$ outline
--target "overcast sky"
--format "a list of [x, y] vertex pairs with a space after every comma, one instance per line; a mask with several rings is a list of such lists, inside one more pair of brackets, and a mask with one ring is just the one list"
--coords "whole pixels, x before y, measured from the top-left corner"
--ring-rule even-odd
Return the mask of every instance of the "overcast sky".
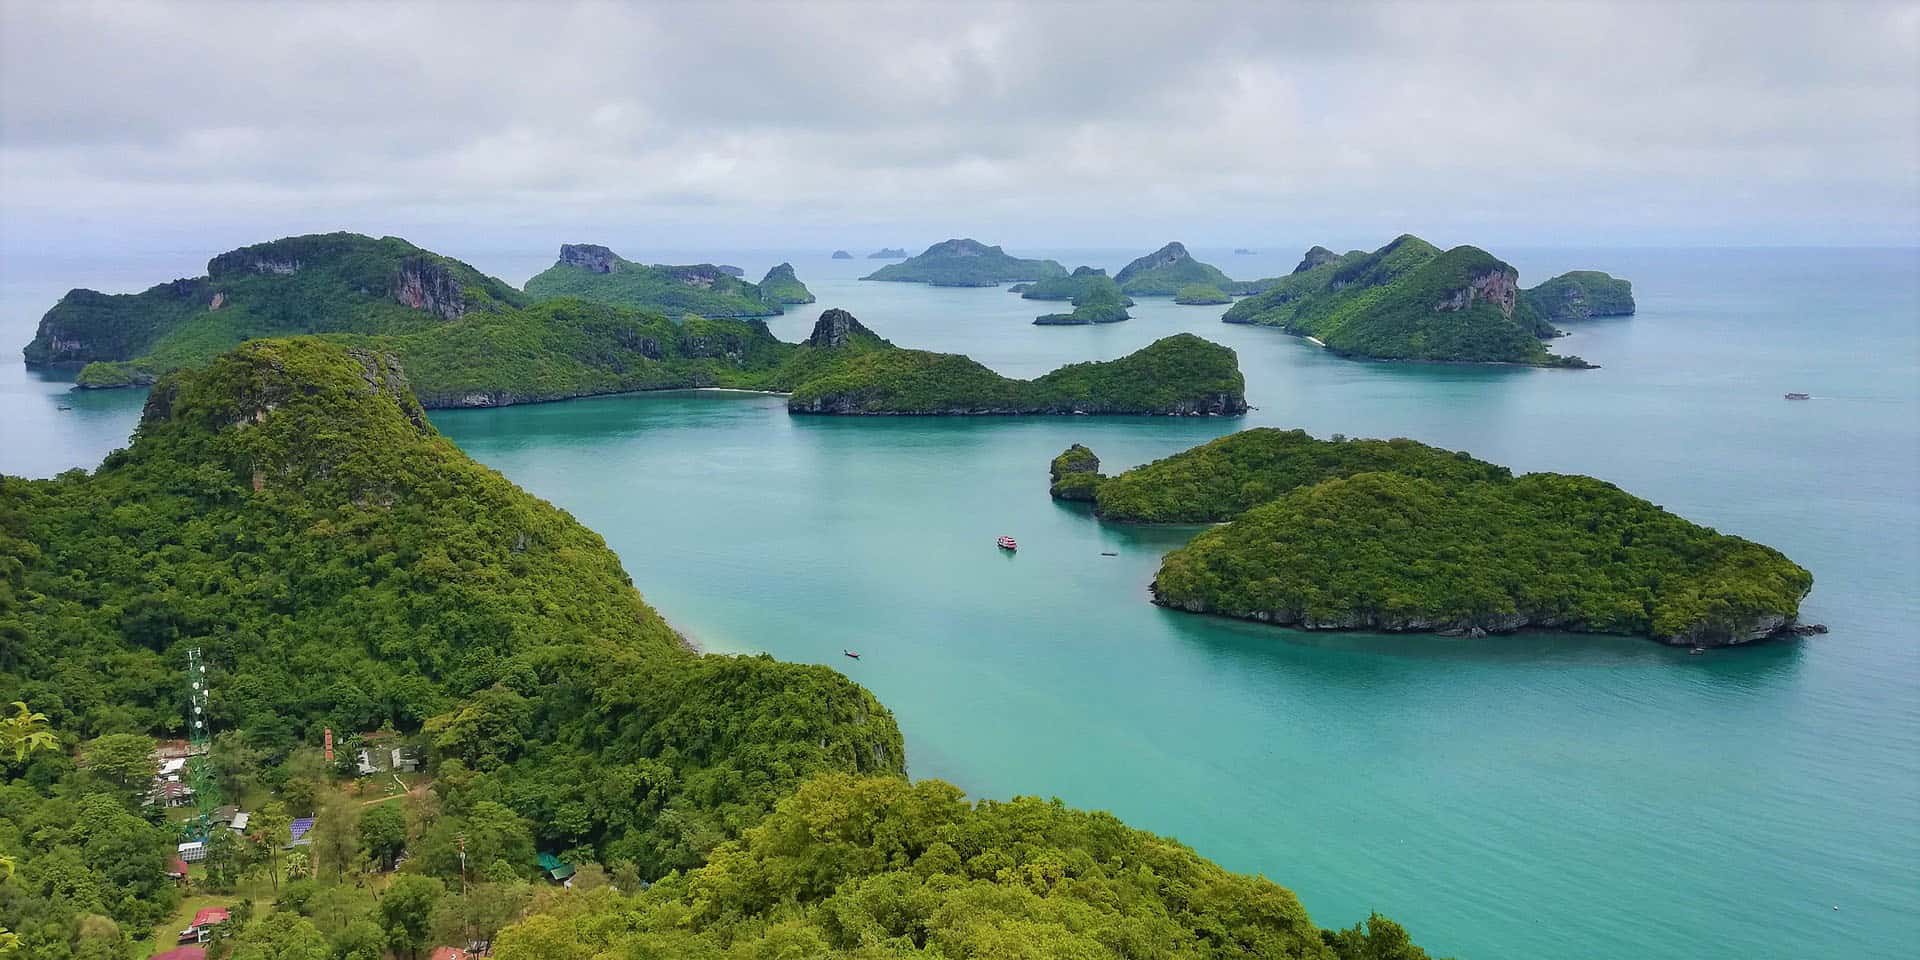
[[285, 234], [344, 228], [456, 248], [606, 237], [653, 248], [915, 245], [959, 234], [1014, 246], [1148, 247], [1175, 236], [1199, 246], [1298, 241], [1372, 247], [1405, 230], [1448, 244], [1915, 243], [1920, 237], [1920, 3], [1389, 5], [988, 4], [707, 5], [86, 3], [0, 3], [0, 249], [183, 242], [213, 250]]

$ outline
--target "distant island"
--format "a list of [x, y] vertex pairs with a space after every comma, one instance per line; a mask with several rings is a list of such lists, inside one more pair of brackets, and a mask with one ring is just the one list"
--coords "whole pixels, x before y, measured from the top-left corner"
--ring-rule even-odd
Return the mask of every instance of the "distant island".
[[[964, 357], [901, 349], [874, 335], [841, 309], [823, 312], [810, 339], [797, 344], [779, 340], [760, 319], [677, 314], [572, 295], [535, 301], [468, 266], [400, 241], [342, 234], [275, 241], [214, 257], [209, 277], [160, 285], [141, 294], [112, 296], [74, 290], [49, 312], [23, 355], [31, 365], [86, 364], [77, 379], [81, 387], [141, 386], [172, 370], [203, 365], [245, 339], [312, 333], [352, 348], [390, 354], [407, 367], [411, 391], [427, 408], [488, 407], [622, 392], [725, 386], [792, 394], [789, 407], [800, 413], [1103, 413], [1238, 414], [1246, 408], [1234, 352], [1194, 337], [1170, 338], [1120, 361], [1070, 366], [1035, 381], [1009, 380]], [[567, 245], [563, 276], [659, 278], [680, 268], [628, 267], [606, 247]], [[701, 274], [728, 297], [748, 289], [760, 303], [813, 300], [787, 263], [769, 270], [764, 290], [711, 269]]]
[[1133, 296], [1174, 296], [1184, 287], [1195, 284], [1202, 284], [1229, 291], [1238, 290], [1241, 284], [1229, 278], [1216, 267], [1194, 259], [1180, 242], [1175, 241], [1167, 244], [1158, 250], [1134, 260], [1113, 276], [1123, 293]]
[[[1236, 303], [1222, 318], [1227, 322], [1276, 326], [1347, 356], [1372, 359], [1504, 363], [1577, 368], [1592, 366], [1579, 358], [1550, 354], [1542, 340], [1560, 333], [1551, 321], [1593, 301], [1615, 310], [1625, 283], [1601, 274], [1568, 274], [1526, 292], [1519, 289], [1517, 269], [1476, 247], [1460, 246], [1444, 252], [1417, 237], [1404, 235], [1377, 250], [1336, 255], [1322, 246], [1310, 249], [1292, 275], [1258, 283], [1258, 292]], [[1571, 278], [1581, 276], [1605, 278], [1606, 284]]]
[[563, 244], [556, 264], [526, 282], [525, 294], [535, 302], [567, 296], [624, 306], [656, 310], [672, 315], [690, 313], [712, 318], [773, 316], [781, 312], [779, 301], [766, 300], [757, 287], [712, 264], [680, 265], [644, 265], [625, 260], [606, 247], [592, 244]]
[[921, 254], [896, 264], [890, 264], [863, 278], [867, 280], [926, 283], [937, 286], [997, 286], [1004, 283], [1040, 280], [1067, 275], [1065, 268], [1053, 260], [1022, 259], [1009, 256], [999, 246], [987, 246], [971, 239], [951, 239], [933, 245]]
[[867, 259], [906, 259], [909, 255], [905, 249], [887, 247], [873, 252], [867, 255]]
[[1077, 268], [1069, 275], [1013, 285], [1008, 291], [1019, 293], [1023, 299], [1050, 301], [1072, 301], [1077, 303], [1095, 288], [1111, 288], [1124, 306], [1133, 306], [1133, 299], [1119, 294], [1118, 288], [1104, 269], [1082, 266]]
[[840, 260], [849, 260], [854, 259], [852, 254], [843, 249], [834, 251], [831, 256], [831, 259]]
[[1258, 251], [1247, 248], [1235, 248], [1232, 252], [1236, 255], [1254, 255], [1258, 253]]
[[1185, 285], [1174, 295], [1174, 303], [1181, 305], [1218, 305], [1231, 303], [1233, 298], [1216, 286], [1203, 283]]
[[758, 285], [762, 298], [770, 302], [783, 305], [796, 305], [814, 303], [816, 298], [797, 277], [791, 263], [783, 262], [769, 270]]
[[1151, 588], [1155, 602], [1172, 608], [1310, 629], [1355, 629], [1481, 635], [1533, 627], [1648, 636], [1663, 643], [1696, 647], [1737, 644], [1795, 631], [1799, 604], [1812, 587], [1812, 575], [1771, 548], [1696, 525], [1591, 477], [1540, 473], [1515, 477], [1504, 467], [1407, 440], [1316, 440], [1303, 432], [1262, 428], [1234, 434], [1110, 478], [1099, 475], [1095, 453], [1077, 445], [1052, 461], [1049, 488], [1057, 499], [1091, 501], [1096, 515], [1113, 521], [1223, 523], [1166, 556]]

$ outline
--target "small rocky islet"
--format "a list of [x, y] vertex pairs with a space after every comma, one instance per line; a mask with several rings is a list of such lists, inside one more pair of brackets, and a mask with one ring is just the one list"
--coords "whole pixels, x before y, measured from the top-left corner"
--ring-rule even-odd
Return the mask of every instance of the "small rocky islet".
[[1532, 628], [1645, 636], [1672, 646], [1723, 646], [1824, 629], [1796, 622], [1800, 603], [1812, 588], [1812, 574], [1769, 547], [1702, 527], [1592, 477], [1539, 473], [1514, 476], [1507, 468], [1409, 440], [1316, 440], [1302, 431], [1262, 428], [1243, 431], [1111, 477], [1102, 476], [1094, 451], [1077, 444], [1052, 460], [1049, 493], [1058, 500], [1092, 502], [1094, 515], [1110, 522], [1219, 523], [1165, 556], [1150, 589], [1155, 604], [1297, 628], [1478, 635]]

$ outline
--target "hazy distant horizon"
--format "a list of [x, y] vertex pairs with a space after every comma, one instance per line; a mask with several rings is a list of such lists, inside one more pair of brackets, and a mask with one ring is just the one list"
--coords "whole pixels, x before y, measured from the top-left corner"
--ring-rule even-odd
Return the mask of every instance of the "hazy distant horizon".
[[10, 4], [0, 7], [0, 251], [222, 249], [292, 234], [338, 229], [397, 235], [445, 252], [581, 239], [634, 249], [911, 247], [964, 235], [1008, 247], [1270, 246], [1284, 242], [1372, 248], [1405, 231], [1451, 246], [1905, 246], [1920, 242], [1920, 4], [1195, 5], [1165, 5], [498, 4]]

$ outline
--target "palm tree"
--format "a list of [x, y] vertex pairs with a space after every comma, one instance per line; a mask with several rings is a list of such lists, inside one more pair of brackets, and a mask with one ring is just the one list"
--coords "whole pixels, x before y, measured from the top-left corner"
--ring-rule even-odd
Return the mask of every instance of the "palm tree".
[[15, 711], [13, 715], [0, 720], [0, 751], [10, 751], [15, 762], [23, 761], [34, 751], [58, 749], [58, 739], [48, 726], [47, 718], [43, 713], [33, 712], [23, 701], [15, 701], [12, 705]]

